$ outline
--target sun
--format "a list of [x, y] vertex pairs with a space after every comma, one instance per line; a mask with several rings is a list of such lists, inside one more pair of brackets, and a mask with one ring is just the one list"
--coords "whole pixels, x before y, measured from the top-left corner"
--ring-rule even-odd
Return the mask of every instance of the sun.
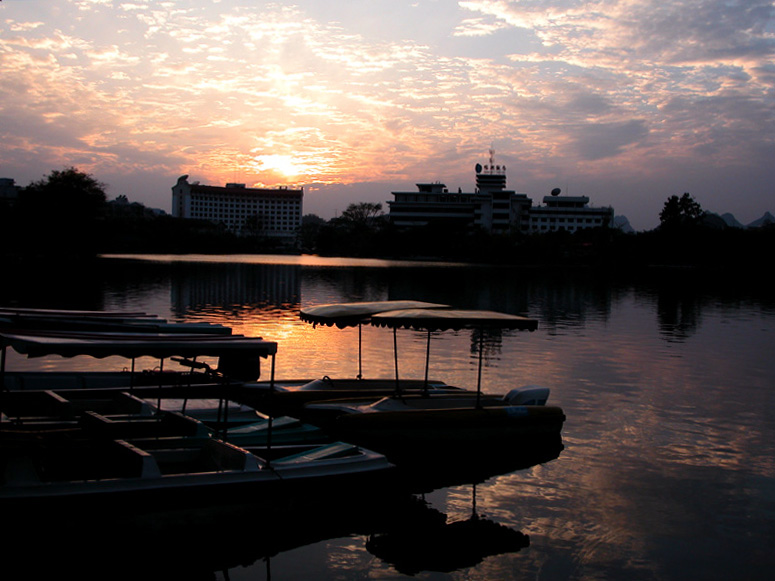
[[255, 164], [261, 172], [270, 172], [282, 175], [287, 178], [291, 178], [300, 175], [301, 171], [299, 167], [295, 161], [293, 156], [277, 154], [268, 154], [254, 157]]

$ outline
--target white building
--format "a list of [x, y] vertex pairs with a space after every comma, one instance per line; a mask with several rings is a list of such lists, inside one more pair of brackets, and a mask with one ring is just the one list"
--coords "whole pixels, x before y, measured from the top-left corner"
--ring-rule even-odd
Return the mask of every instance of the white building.
[[613, 227], [614, 223], [614, 209], [610, 207], [590, 207], [588, 196], [562, 196], [559, 189], [554, 189], [551, 196], [544, 196], [543, 201], [544, 205], [531, 208], [529, 214], [529, 232], [549, 232], [563, 230], [570, 232], [588, 228]]
[[239, 235], [258, 234], [291, 242], [295, 239], [297, 232], [301, 225], [303, 194], [303, 189], [290, 189], [286, 187], [271, 189], [248, 188], [243, 184], [228, 184], [224, 187], [203, 185], [188, 182], [188, 175], [179, 178], [172, 190], [172, 215], [176, 217], [206, 220], [222, 225], [229, 231]]

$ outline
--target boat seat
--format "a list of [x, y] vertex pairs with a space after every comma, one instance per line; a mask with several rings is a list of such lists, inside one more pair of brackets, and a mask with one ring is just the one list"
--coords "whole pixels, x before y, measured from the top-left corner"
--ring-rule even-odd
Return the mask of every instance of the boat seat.
[[155, 478], [161, 475], [157, 464], [152, 455], [122, 440], [101, 440], [97, 442], [86, 442], [71, 447], [44, 449], [30, 459], [32, 464], [16, 464], [13, 471], [7, 469], [5, 476], [14, 480], [6, 480], [6, 485], [22, 485], [37, 482], [57, 482], [101, 480], [119, 478]]
[[128, 392], [122, 392], [114, 398], [117, 409], [121, 409], [126, 411], [126, 413], [131, 413], [144, 416], [149, 416], [155, 413], [153, 406], [146, 401]]
[[511, 405], [545, 405], [548, 399], [550, 393], [550, 389], [546, 387], [534, 385], [528, 385], [513, 389], [502, 398]]
[[126, 451], [126, 456], [131, 458], [134, 463], [140, 466], [140, 478], [158, 478], [162, 475], [153, 456], [147, 452], [140, 449], [122, 440], [117, 440], [116, 444]]
[[79, 418], [79, 424], [84, 430], [93, 435], [110, 438], [133, 438], [173, 436], [207, 436], [209, 432], [204, 425], [193, 418], [174, 412], [166, 412], [159, 416], [128, 415], [109, 417], [93, 411], [87, 411]]
[[3, 412], [9, 417], [13, 417], [30, 416], [34, 411], [34, 415], [43, 417], [47, 416], [60, 417], [69, 415], [71, 408], [69, 400], [54, 391], [48, 390], [43, 391], [25, 392], [9, 392], [3, 395]]
[[265, 468], [265, 465], [261, 459], [243, 449], [223, 441], [215, 439], [210, 439], [205, 442], [200, 451], [199, 461], [203, 467], [213, 471], [222, 471], [227, 470], [248, 472], [261, 470]]
[[319, 460], [331, 458], [338, 458], [348, 456], [359, 449], [357, 446], [348, 443], [340, 442], [317, 447], [312, 450], [295, 454], [281, 459], [282, 463], [302, 463], [314, 460]]

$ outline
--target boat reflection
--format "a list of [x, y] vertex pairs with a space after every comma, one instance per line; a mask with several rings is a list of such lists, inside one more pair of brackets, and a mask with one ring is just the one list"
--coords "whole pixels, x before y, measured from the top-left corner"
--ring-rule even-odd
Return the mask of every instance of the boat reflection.
[[371, 535], [365, 545], [369, 552], [391, 565], [400, 573], [413, 576], [424, 571], [448, 573], [477, 565], [490, 556], [517, 552], [530, 545], [528, 535], [478, 515], [475, 506], [476, 486], [473, 491], [474, 508], [470, 517], [464, 520], [449, 522], [446, 516], [439, 512], [439, 518], [408, 523], [400, 529]]

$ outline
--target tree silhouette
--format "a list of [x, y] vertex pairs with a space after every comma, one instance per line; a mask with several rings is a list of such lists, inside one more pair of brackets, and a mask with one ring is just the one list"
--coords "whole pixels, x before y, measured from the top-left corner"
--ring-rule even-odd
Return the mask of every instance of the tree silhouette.
[[99, 221], [104, 215], [106, 207], [105, 186], [90, 175], [72, 167], [62, 170], [53, 170], [47, 178], [32, 183], [20, 192], [19, 201], [19, 218], [24, 225], [24, 239], [26, 248], [36, 253], [51, 254], [84, 255], [93, 254], [97, 244]]
[[701, 207], [687, 191], [680, 198], [676, 195], [670, 196], [665, 203], [659, 215], [660, 221], [660, 228], [667, 229], [696, 225], [704, 217], [704, 212]]
[[356, 225], [370, 225], [378, 218], [382, 216], [382, 205], [379, 203], [361, 202], [363, 203], [353, 203], [348, 206], [336, 220], [340, 222]]

